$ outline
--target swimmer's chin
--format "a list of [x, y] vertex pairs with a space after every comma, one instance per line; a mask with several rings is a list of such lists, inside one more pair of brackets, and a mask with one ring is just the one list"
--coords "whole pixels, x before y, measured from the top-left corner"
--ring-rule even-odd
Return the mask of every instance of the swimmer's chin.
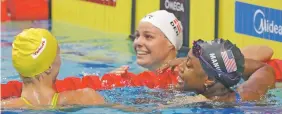
[[190, 88], [186, 85], [183, 83], [177, 83], [174, 87], [175, 90], [182, 91], [187, 91], [191, 92], [196, 91], [194, 89]]
[[151, 70], [152, 70], [153, 65], [152, 64], [152, 63], [145, 60], [139, 59], [137, 59], [137, 64], [144, 68]]

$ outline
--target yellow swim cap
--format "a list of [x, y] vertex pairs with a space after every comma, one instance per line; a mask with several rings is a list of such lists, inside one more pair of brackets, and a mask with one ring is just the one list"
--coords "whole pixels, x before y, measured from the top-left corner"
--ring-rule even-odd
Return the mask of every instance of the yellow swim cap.
[[55, 59], [57, 52], [57, 41], [53, 35], [47, 30], [38, 28], [31, 28], [23, 31], [16, 36], [13, 42], [12, 49], [12, 59], [13, 65], [15, 68], [22, 76], [27, 77], [33, 77], [49, 69], [49, 68]]

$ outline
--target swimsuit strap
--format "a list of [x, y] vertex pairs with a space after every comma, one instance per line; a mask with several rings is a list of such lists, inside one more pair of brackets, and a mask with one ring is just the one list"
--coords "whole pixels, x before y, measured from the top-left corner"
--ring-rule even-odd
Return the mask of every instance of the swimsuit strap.
[[[53, 96], [51, 104], [51, 108], [54, 109], [56, 108], [58, 100], [59, 94], [60, 93], [55, 93]], [[24, 104], [26, 104], [30, 107], [34, 107], [28, 100], [23, 97], [20, 98], [26, 103]]]
[[23, 97], [20, 98], [26, 103], [24, 104], [26, 104], [30, 107], [34, 107], [28, 100]]
[[51, 106], [52, 109], [55, 109], [57, 105], [59, 94], [60, 93], [55, 93], [52, 99]]

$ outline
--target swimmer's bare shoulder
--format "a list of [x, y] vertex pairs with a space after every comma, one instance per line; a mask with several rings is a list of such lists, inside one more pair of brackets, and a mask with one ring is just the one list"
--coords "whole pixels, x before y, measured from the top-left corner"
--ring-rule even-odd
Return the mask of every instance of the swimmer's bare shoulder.
[[58, 104], [61, 105], [100, 105], [105, 104], [105, 100], [104, 99], [99, 93], [94, 90], [90, 88], [83, 88], [85, 89], [81, 89], [70, 91], [61, 92], [59, 96], [59, 99]]

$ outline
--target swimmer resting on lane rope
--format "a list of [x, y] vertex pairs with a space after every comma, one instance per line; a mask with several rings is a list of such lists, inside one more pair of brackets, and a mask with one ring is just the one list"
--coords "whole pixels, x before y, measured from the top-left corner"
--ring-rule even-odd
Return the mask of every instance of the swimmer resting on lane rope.
[[[136, 53], [136, 63], [152, 72], [154, 72], [167, 62], [176, 58], [177, 52], [182, 46], [183, 34], [183, 30], [181, 22], [177, 19], [173, 13], [170, 13], [164, 10], [158, 10], [148, 14], [141, 19], [138, 26], [136, 30], [135, 38], [133, 44], [134, 49]], [[265, 46], [249, 46], [242, 49], [242, 53], [248, 58], [264, 62], [270, 60], [273, 53], [271, 49]], [[111, 73], [117, 74], [126, 75], [126, 73], [129, 68], [128, 66], [123, 66], [112, 71]], [[278, 71], [276, 76], [277, 77], [281, 77], [280, 79], [282, 80], [282, 78]], [[139, 79], [145, 79], [149, 77], [139, 77]], [[175, 28], [176, 24], [178, 29], [176, 30]], [[258, 52], [265, 54], [258, 54]], [[173, 23], [175, 26], [171, 26]], [[149, 81], [154, 79], [150, 79]], [[259, 88], [254, 88], [257, 89]]]
[[[199, 40], [193, 44], [193, 48], [189, 52], [187, 58], [182, 58], [174, 60], [168, 63], [164, 68], [180, 65], [178, 69], [179, 73], [179, 82], [176, 88], [186, 91], [193, 91], [206, 97], [212, 100], [229, 102], [252, 101], [260, 100], [266, 93], [270, 89], [274, 87], [275, 81], [275, 75], [272, 67], [264, 63], [255, 60], [249, 59], [245, 59], [239, 48], [238, 48], [228, 40], [216, 39], [216, 40], [205, 42], [207, 41]], [[246, 81], [238, 86], [236, 90], [230, 89], [239, 82], [241, 78]]]
[[65, 105], [100, 105], [105, 104], [104, 98], [95, 91], [87, 88], [79, 90], [73, 91], [69, 91], [58, 93], [53, 88], [56, 79], [59, 72], [60, 67], [61, 63], [60, 55], [60, 51], [57, 40], [55, 38], [50, 32], [44, 29], [40, 29], [30, 28], [32, 29], [27, 29], [18, 34], [15, 38], [12, 45], [12, 62], [14, 67], [19, 74], [23, 82], [21, 97], [19, 98], [13, 98], [1, 101], [2, 108], [15, 108], [38, 109], [56, 109], [64, 106]]
[[128, 107], [120, 105], [112, 104], [107, 104], [102, 96], [93, 89], [87, 88], [69, 91], [58, 93], [53, 87], [56, 81], [59, 71], [61, 63], [60, 54], [60, 50], [56, 38], [48, 31], [44, 29], [39, 29], [31, 28], [23, 31], [16, 36], [13, 42], [12, 49], [12, 62], [14, 67], [19, 74], [23, 82], [22, 90], [20, 98], [13, 98], [1, 100], [1, 104], [2, 108], [7, 109], [15, 109], [19, 108], [24, 109], [34, 109], [38, 110], [47, 109], [61, 109], [66, 107], [64, 106], [70, 106], [74, 105], [83, 106], [91, 106], [95, 105], [102, 106], [108, 106], [119, 109], [127, 111], [146, 111], [146, 109], [139, 110], [133, 107]]

